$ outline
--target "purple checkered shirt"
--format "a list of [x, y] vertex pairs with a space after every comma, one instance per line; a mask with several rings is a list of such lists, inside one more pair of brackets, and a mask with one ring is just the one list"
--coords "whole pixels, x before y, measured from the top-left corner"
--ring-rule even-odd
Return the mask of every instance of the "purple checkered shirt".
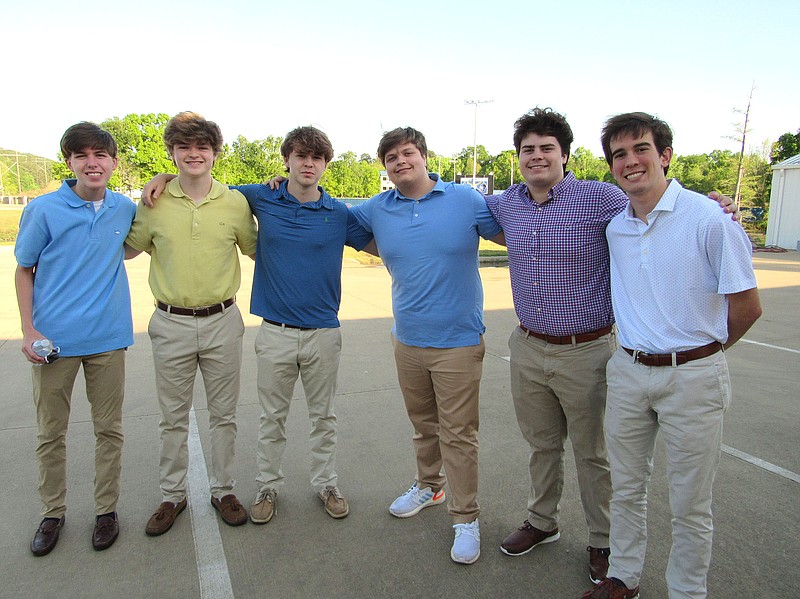
[[513, 185], [501, 195], [487, 197], [487, 202], [493, 215], [503, 228], [508, 250], [510, 275], [515, 309], [521, 324], [531, 331], [554, 336], [575, 335], [600, 329], [614, 322], [611, 302], [609, 254], [605, 234], [606, 226], [613, 217], [624, 209], [629, 200], [617, 186], [601, 182], [577, 180], [570, 171], [564, 178], [549, 191], [547, 201], [540, 205], [530, 199], [526, 184]]

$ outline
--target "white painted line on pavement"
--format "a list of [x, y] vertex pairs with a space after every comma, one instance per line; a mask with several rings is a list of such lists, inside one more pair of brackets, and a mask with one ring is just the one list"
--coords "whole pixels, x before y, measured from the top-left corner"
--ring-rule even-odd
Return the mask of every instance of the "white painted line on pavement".
[[779, 350], [794, 353], [800, 354], [800, 350], [797, 350], [783, 347], [769, 344], [765, 343], [757, 342], [746, 339], [740, 339], [740, 342], [752, 344]]
[[759, 467], [800, 484], [800, 475], [751, 455], [731, 447], [723, 444], [722, 451], [732, 456]]
[[210, 502], [209, 482], [206, 465], [197, 425], [194, 406], [190, 411], [188, 442], [189, 457], [188, 484], [189, 505], [199, 581], [201, 599], [233, 599], [233, 593], [216, 513]]

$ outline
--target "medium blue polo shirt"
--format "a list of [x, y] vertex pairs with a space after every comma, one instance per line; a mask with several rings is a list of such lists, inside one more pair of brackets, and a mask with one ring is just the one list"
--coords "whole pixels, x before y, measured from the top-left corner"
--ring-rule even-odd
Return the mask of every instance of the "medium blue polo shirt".
[[405, 197], [396, 190], [386, 191], [351, 209], [358, 222], [373, 233], [382, 259], [392, 277], [392, 294], [395, 323], [392, 332], [401, 343], [418, 347], [451, 348], [477, 345], [485, 329], [483, 322], [483, 291], [478, 269], [478, 253], [479, 237], [492, 238], [502, 230], [492, 216], [482, 195], [469, 186], [441, 181], [437, 174], [429, 174], [435, 185], [430, 192], [418, 200]]
[[37, 198], [23, 209], [15, 250], [16, 261], [23, 267], [36, 266], [33, 296], [33, 326], [60, 347], [62, 356], [84, 356], [124, 348], [133, 344], [133, 331], [129, 285], [124, 264], [124, 243], [135, 215], [136, 206], [128, 197], [107, 190], [102, 207], [96, 212], [93, 204], [78, 197], [66, 181], [57, 191]]
[[312, 328], [335, 328], [339, 326], [338, 313], [341, 300], [341, 271], [344, 245], [348, 245], [360, 250], [372, 239], [372, 235], [359, 225], [346, 206], [334, 199], [321, 188], [321, 197], [318, 201], [301, 203], [288, 192], [285, 180], [276, 191], [262, 184], [231, 187], [242, 193], [247, 199], [259, 225], [255, 271], [251, 300], [251, 313], [266, 319], [296, 326]]

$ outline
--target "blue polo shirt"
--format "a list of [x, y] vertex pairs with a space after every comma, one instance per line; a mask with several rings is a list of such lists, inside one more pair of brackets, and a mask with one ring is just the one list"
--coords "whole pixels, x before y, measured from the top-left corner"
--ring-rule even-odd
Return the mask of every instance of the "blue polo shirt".
[[341, 271], [344, 245], [348, 245], [360, 250], [372, 239], [372, 235], [357, 223], [347, 207], [333, 198], [320, 187], [321, 197], [318, 201], [301, 203], [288, 192], [285, 180], [276, 191], [263, 184], [232, 186], [246, 197], [259, 224], [255, 271], [251, 300], [251, 313], [266, 319], [296, 326], [312, 328], [335, 328], [339, 326], [338, 313], [341, 300]]
[[23, 209], [15, 250], [16, 261], [23, 267], [36, 266], [33, 295], [33, 326], [60, 347], [62, 356], [84, 356], [123, 348], [134, 344], [130, 294], [125, 267], [123, 246], [135, 214], [136, 206], [128, 197], [107, 190], [102, 207], [96, 212], [93, 204], [78, 197], [65, 181], [58, 191], [36, 198]]
[[351, 209], [358, 222], [374, 235], [381, 257], [392, 277], [392, 294], [395, 323], [392, 332], [401, 343], [418, 347], [451, 348], [477, 345], [485, 329], [483, 322], [483, 291], [478, 269], [478, 253], [479, 237], [492, 238], [502, 230], [492, 216], [482, 195], [469, 186], [441, 181], [437, 174], [429, 174], [435, 185], [430, 192], [418, 200], [405, 197], [396, 190], [386, 191]]

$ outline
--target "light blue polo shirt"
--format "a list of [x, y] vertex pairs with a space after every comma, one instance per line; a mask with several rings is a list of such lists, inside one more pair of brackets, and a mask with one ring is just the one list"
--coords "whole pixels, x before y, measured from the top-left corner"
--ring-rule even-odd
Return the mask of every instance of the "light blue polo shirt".
[[350, 210], [363, 227], [373, 233], [382, 259], [392, 277], [392, 293], [395, 322], [392, 332], [401, 343], [418, 347], [451, 348], [477, 345], [485, 329], [483, 321], [483, 291], [478, 269], [479, 237], [492, 238], [502, 230], [492, 216], [482, 195], [469, 186], [441, 181], [437, 174], [428, 174], [435, 184], [429, 193], [418, 200], [407, 198], [395, 190], [386, 191]]
[[36, 266], [33, 295], [33, 326], [60, 347], [62, 356], [84, 356], [124, 348], [133, 344], [133, 330], [130, 295], [124, 260], [123, 246], [135, 214], [136, 206], [128, 197], [107, 190], [102, 207], [96, 212], [93, 204], [80, 198], [65, 180], [58, 191], [36, 198], [23, 209], [15, 250], [16, 261], [23, 267]]
[[344, 246], [348, 245], [360, 250], [372, 239], [372, 235], [357, 223], [346, 206], [333, 198], [320, 187], [321, 197], [318, 201], [301, 203], [288, 192], [285, 180], [276, 191], [263, 184], [232, 186], [246, 197], [258, 222], [258, 235], [255, 270], [251, 300], [251, 313], [266, 319], [296, 326], [312, 328], [339, 328], [338, 312], [341, 300], [341, 272]]

